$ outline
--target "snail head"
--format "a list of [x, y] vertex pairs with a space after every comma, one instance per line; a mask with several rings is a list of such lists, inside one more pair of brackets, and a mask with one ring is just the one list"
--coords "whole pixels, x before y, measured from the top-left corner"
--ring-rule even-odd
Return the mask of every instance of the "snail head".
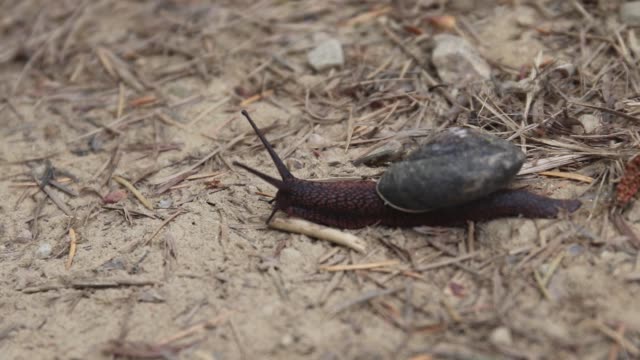
[[267, 222], [269, 222], [277, 210], [287, 210], [290, 205], [289, 194], [293, 185], [298, 179], [293, 176], [282, 160], [277, 154], [270, 143], [266, 139], [246, 110], [242, 110], [242, 114], [248, 121], [263, 144], [269, 154], [279, 173], [281, 179], [278, 179], [237, 161], [233, 161], [233, 165], [240, 167], [255, 175], [265, 181], [277, 188], [278, 190], [274, 199], [275, 203], [274, 209]]

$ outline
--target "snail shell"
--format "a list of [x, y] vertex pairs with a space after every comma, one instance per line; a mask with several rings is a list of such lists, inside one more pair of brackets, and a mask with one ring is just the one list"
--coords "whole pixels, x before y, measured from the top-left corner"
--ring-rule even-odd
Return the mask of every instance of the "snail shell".
[[412, 153], [403, 161], [391, 165], [378, 182], [376, 188], [379, 195], [385, 202], [396, 209], [408, 212], [421, 212], [459, 205], [482, 197], [507, 186], [514, 178], [524, 163], [525, 156], [517, 147], [503, 139], [466, 128], [450, 128], [436, 135], [427, 143]]

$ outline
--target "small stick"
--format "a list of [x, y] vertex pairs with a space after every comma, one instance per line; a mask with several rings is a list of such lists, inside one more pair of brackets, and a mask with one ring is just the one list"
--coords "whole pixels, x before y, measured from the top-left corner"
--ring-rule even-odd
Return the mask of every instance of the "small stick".
[[325, 266], [321, 266], [319, 269], [327, 271], [341, 271], [360, 270], [364, 270], [376, 268], [380, 267], [384, 267], [396, 265], [400, 263], [398, 260], [387, 260], [383, 261], [369, 263], [357, 264], [339, 265]]
[[331, 258], [333, 256], [340, 251], [340, 248], [337, 247], [330, 250], [325, 254], [323, 255], [317, 260], [318, 264], [321, 264], [325, 262]]
[[231, 313], [229, 312], [224, 312], [204, 322], [199, 323], [194, 325], [175, 334], [164, 338], [159, 340], [157, 344], [161, 346], [169, 344], [197, 333], [213, 327], [222, 323], [226, 321], [229, 317]]
[[122, 185], [130, 191], [147, 209], [152, 210], [153, 210], [153, 206], [149, 200], [144, 197], [141, 192], [134, 187], [130, 182], [123, 178], [119, 176], [113, 176], [112, 179]]
[[320, 225], [305, 220], [294, 218], [274, 218], [268, 225], [272, 228], [284, 231], [303, 234], [309, 236], [328, 241], [350, 248], [361, 253], [366, 253], [366, 244], [364, 240], [352, 234], [343, 232], [336, 229]]
[[77, 245], [77, 239], [75, 230], [73, 228], [69, 228], [69, 236], [70, 240], [69, 253], [67, 261], [65, 266], [66, 270], [69, 270], [72, 264], [74, 257], [76, 253]]
[[330, 281], [322, 291], [319, 296], [317, 300], [317, 304], [321, 306], [325, 304], [331, 294], [334, 290], [339, 284], [344, 276], [345, 272], [337, 272], [333, 274], [333, 275]]
[[640, 118], [638, 118], [620, 111], [615, 110], [604, 107], [578, 102], [570, 102], [574, 105], [577, 105], [583, 107], [599, 110], [603, 112], [611, 114], [629, 120], [637, 122], [640, 122]]
[[195, 124], [217, 109], [221, 106], [228, 102], [231, 98], [229, 95], [221, 100], [211, 105], [204, 110], [200, 113], [192, 120], [188, 123], [187, 124], [188, 127], [193, 128]]
[[48, 185], [48, 181], [45, 183], [43, 182], [34, 175], [34, 179], [38, 184], [41, 189], [51, 200], [61, 210], [69, 217], [73, 217], [73, 213], [71, 209], [56, 195]]
[[632, 355], [636, 356], [640, 354], [640, 349], [637, 347], [618, 332], [614, 331], [604, 324], [598, 321], [591, 321], [591, 323], [595, 328], [614, 341]]
[[386, 6], [381, 8], [376, 8], [363, 13], [357, 15], [349, 19], [344, 23], [343, 27], [353, 27], [357, 25], [369, 22], [392, 11], [392, 6]]
[[186, 212], [182, 208], [174, 213], [166, 219], [163, 222], [156, 230], [152, 235], [152, 236], [143, 242], [143, 246], [148, 244], [156, 237], [163, 227], [165, 227], [167, 224], [178, 216]]
[[274, 91], [270, 89], [257, 94], [245, 99], [240, 103], [240, 107], [245, 107], [255, 102], [259, 101], [272, 95]]
[[151, 280], [143, 280], [127, 278], [123, 278], [121, 279], [105, 279], [85, 280], [81, 279], [77, 280], [73, 280], [67, 284], [62, 284], [58, 282], [52, 282], [41, 285], [29, 287], [22, 289], [22, 293], [29, 294], [67, 288], [82, 289], [88, 288], [97, 289], [104, 289], [125, 286], [141, 286], [156, 285], [158, 282]]
[[[618, 359], [618, 355], [620, 350], [620, 344], [616, 342], [616, 343], [612, 345], [608, 354], [608, 360], [614, 360]], [[624, 337], [625, 329], [626, 331], [624, 324], [620, 324], [617, 331], [616, 332], [620, 337]]]
[[467, 221], [468, 236], [467, 237], [467, 253], [471, 253], [475, 252], [475, 223], [472, 221]]
[[541, 275], [540, 275], [539, 271], [535, 270], [533, 273], [536, 283], [544, 297], [548, 300], [551, 301], [553, 300], [545, 285]]
[[558, 171], [543, 171], [538, 173], [540, 175], [562, 178], [588, 183], [591, 183], [595, 180], [591, 177], [575, 173], [571, 173]]
[[358, 304], [368, 302], [375, 298], [387, 295], [392, 294], [405, 289], [405, 286], [393, 288], [382, 290], [377, 290], [377, 289], [364, 292], [363, 294], [359, 296], [352, 300], [349, 300], [340, 304], [334, 308], [331, 312], [334, 315], [348, 308]]
[[123, 82], [119, 82], [119, 87], [118, 102], [117, 107], [116, 118], [122, 118], [123, 112], [124, 114], [125, 102], [125, 87]]
[[433, 269], [458, 263], [459, 262], [465, 260], [470, 259], [479, 255], [480, 255], [480, 252], [475, 252], [467, 254], [451, 259], [449, 259], [434, 263], [423, 266], [418, 267], [414, 270], [421, 271], [431, 270]]
[[564, 252], [562, 252], [555, 258], [554, 258], [544, 276], [542, 279], [542, 283], [545, 287], [546, 286], [560, 264], [564, 256]]
[[222, 171], [218, 171], [216, 172], [212, 172], [201, 174], [195, 174], [187, 177], [185, 180], [196, 180], [206, 178], [210, 178], [219, 176], [225, 173]]

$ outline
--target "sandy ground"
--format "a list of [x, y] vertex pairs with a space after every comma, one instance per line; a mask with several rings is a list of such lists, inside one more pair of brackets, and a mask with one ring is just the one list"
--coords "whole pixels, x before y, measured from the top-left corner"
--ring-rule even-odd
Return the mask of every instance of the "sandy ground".
[[[590, 145], [589, 157], [548, 169], [590, 177], [593, 183], [532, 173], [518, 179], [519, 184], [549, 196], [581, 199], [585, 205], [578, 213], [555, 220], [501, 219], [463, 229], [433, 228], [403, 230], [374, 227], [350, 231], [367, 241], [366, 255], [301, 235], [276, 231], [264, 225], [275, 189], [229, 164], [236, 159], [273, 175], [276, 171], [238, 110], [248, 108], [298, 178], [377, 176], [384, 168], [351, 165], [369, 145], [356, 132], [347, 151], [344, 142], [356, 118], [364, 130], [374, 127], [364, 117], [381, 107], [366, 100], [374, 96], [412, 91], [429, 105], [393, 114], [378, 131], [383, 135], [411, 128], [422, 111], [422, 128], [468, 124], [472, 112], [466, 110], [453, 117], [441, 95], [424, 85], [368, 88], [354, 86], [379, 67], [387, 78], [418, 76], [420, 69], [410, 52], [429, 60], [431, 36], [440, 30], [466, 35], [490, 63], [498, 81], [516, 79], [523, 68], [527, 74], [540, 51], [553, 60], [573, 63], [581, 70], [571, 80], [573, 95], [594, 92], [605, 97], [588, 100], [609, 107], [608, 98], [633, 99], [635, 73], [623, 64], [637, 64], [633, 51], [625, 61], [614, 49], [618, 41], [632, 41], [632, 29], [594, 25], [617, 20], [615, 2], [578, 2], [577, 8], [562, 1], [466, 1], [377, 2], [217, 2], [185, 1], [131, 2], [106, 0], [95, 2], [0, 1], [0, 283], [0, 352], [3, 359], [88, 359], [141, 358], [216, 359], [467, 359], [490, 358], [541, 359], [627, 359], [640, 357], [639, 258], [631, 237], [613, 226], [609, 216], [611, 195], [626, 158], [638, 148], [632, 120], [605, 116], [603, 111], [570, 108], [571, 116], [588, 113], [603, 119], [602, 141]], [[317, 72], [308, 67], [306, 56], [320, 31], [341, 40], [346, 58], [342, 68]], [[545, 138], [533, 156], [570, 155], [591, 139], [548, 127], [545, 132], [530, 132], [526, 139]], [[35, 185], [47, 161], [57, 170], [54, 178], [78, 194], [72, 195], [47, 187], [70, 210], [68, 215]], [[124, 188], [113, 176], [129, 180], [154, 205], [148, 210], [132, 193], [115, 204], [104, 204], [102, 196]], [[485, 129], [505, 138], [514, 132], [486, 107], [476, 108]], [[525, 95], [505, 94], [504, 115], [521, 124]], [[533, 109], [533, 123], [563, 107], [546, 93]], [[322, 266], [371, 263], [394, 260], [394, 265], [368, 270], [331, 272]], [[634, 202], [621, 215], [631, 231], [639, 231], [640, 207]], [[442, 30], [426, 18], [451, 14], [458, 20], [457, 30]], [[160, 193], [170, 176], [192, 169], [193, 176]], [[458, 94], [488, 96], [485, 88], [472, 86], [451, 91]], [[553, 27], [565, 32], [550, 39], [539, 30]], [[555, 147], [549, 142], [574, 140], [574, 147]], [[405, 49], [390, 39], [386, 30], [398, 35]], [[610, 145], [621, 155], [602, 155]], [[437, 79], [435, 69], [427, 63], [422, 66]]]

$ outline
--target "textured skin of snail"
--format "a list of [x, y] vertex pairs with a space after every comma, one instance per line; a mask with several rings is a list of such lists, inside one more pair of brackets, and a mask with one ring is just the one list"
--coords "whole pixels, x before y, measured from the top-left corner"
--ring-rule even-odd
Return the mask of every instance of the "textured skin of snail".
[[388, 206], [377, 194], [375, 182], [366, 180], [354, 181], [319, 182], [295, 178], [289, 171], [246, 112], [241, 112], [249, 121], [271, 156], [283, 180], [272, 177], [240, 163], [234, 162], [235, 165], [243, 168], [278, 188], [275, 198], [274, 214], [279, 209], [291, 216], [299, 217], [313, 222], [334, 227], [352, 229], [375, 225], [396, 227], [435, 226], [463, 226], [469, 221], [486, 221], [498, 218], [513, 217], [536, 218], [556, 218], [560, 211], [574, 212], [582, 204], [577, 200], [566, 200], [554, 199], [532, 193], [525, 190], [500, 190], [473, 201], [457, 206], [419, 213], [407, 213]]
[[339, 228], [359, 228], [371, 225], [381, 225], [393, 227], [436, 226], [465, 226], [468, 221], [486, 221], [498, 218], [511, 217], [538, 218], [554, 218], [558, 216], [560, 209], [572, 212], [579, 208], [581, 204], [578, 200], [564, 200], [554, 199], [532, 193], [525, 190], [502, 190], [468, 203], [453, 207], [418, 213], [409, 213], [397, 210], [385, 204], [375, 191], [376, 182], [370, 181], [345, 181], [326, 183], [296, 179], [277, 192], [275, 205], [277, 209], [285, 212], [290, 216], [300, 217], [313, 222]]

